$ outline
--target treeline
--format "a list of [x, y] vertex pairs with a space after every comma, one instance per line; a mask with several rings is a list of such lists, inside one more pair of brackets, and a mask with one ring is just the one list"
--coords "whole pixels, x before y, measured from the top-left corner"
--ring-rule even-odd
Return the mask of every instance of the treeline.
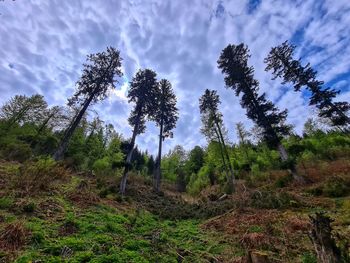
[[[296, 167], [299, 156], [307, 148], [300, 150], [308, 138], [303, 138], [293, 135], [292, 126], [286, 122], [287, 110], [279, 110], [267, 97], [265, 93], [259, 94], [259, 81], [254, 78], [254, 68], [248, 64], [249, 50], [243, 43], [224, 48], [217, 62], [224, 76], [226, 88], [231, 89], [240, 97], [242, 107], [246, 109], [246, 116], [255, 123], [254, 135], [259, 138], [256, 144], [249, 139], [249, 133], [241, 123], [237, 124], [237, 132], [241, 142], [237, 145], [232, 145], [227, 138], [227, 133], [219, 107], [221, 102], [216, 90], [206, 90], [199, 100], [199, 105], [202, 123], [201, 131], [208, 141], [208, 146], [204, 149], [196, 147], [187, 154], [180, 145], [162, 159], [162, 144], [165, 139], [172, 136], [178, 117], [177, 100], [171, 84], [167, 79], [157, 80], [157, 73], [150, 69], [139, 69], [130, 83], [127, 96], [133, 107], [128, 120], [132, 130], [132, 137], [127, 140], [117, 133], [111, 124], [104, 124], [100, 117], [88, 118], [89, 106], [105, 99], [116, 86], [122, 74], [122, 59], [119, 51], [112, 47], [103, 52], [89, 55], [83, 67], [82, 75], [76, 84], [76, 90], [65, 107], [56, 106], [50, 107], [41, 95], [26, 96], [17, 95], [1, 107], [0, 142], [2, 158], [24, 161], [33, 157], [45, 155], [51, 156], [57, 161], [64, 160], [76, 169], [93, 171], [97, 173], [120, 175], [119, 193], [124, 194], [126, 190], [128, 173], [132, 170], [136, 170], [140, 173], [152, 176], [155, 191], [160, 192], [162, 174], [170, 180], [177, 181], [179, 190], [183, 192], [187, 188], [196, 193], [204, 182], [225, 184], [227, 192], [232, 192], [242, 170], [251, 171], [275, 168], [286, 169], [294, 180], [303, 184], [305, 180]], [[306, 89], [310, 93], [309, 104], [317, 109], [318, 117], [329, 122], [334, 135], [328, 135], [322, 139], [337, 137], [335, 145], [348, 146], [348, 129], [350, 121], [347, 115], [350, 105], [346, 102], [335, 102], [334, 99], [340, 91], [323, 87], [323, 82], [316, 78], [316, 71], [308, 64], [303, 66], [301, 61], [293, 57], [295, 47], [286, 42], [279, 46], [272, 48], [265, 61], [267, 65], [266, 71], [272, 71], [274, 78], [282, 78], [282, 84], [291, 83], [296, 92]], [[153, 121], [159, 128], [159, 137], [158, 152], [156, 160], [146, 152], [140, 152], [135, 144], [137, 135], [144, 133], [147, 121]]]

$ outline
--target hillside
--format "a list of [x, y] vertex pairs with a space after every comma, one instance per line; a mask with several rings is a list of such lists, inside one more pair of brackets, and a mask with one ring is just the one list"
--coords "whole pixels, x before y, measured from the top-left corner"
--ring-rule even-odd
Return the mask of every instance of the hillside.
[[[269, 262], [316, 262], [313, 246], [307, 234], [310, 229], [310, 221], [308, 216], [318, 211], [326, 211], [334, 220], [333, 225], [335, 236], [341, 246], [345, 246], [350, 236], [350, 199], [349, 194], [350, 172], [350, 162], [346, 158], [322, 164], [322, 174], [306, 186], [290, 185], [283, 187], [275, 185], [279, 180], [277, 171], [270, 173], [275, 177], [259, 182], [259, 186], [249, 185], [243, 180], [238, 181], [235, 193], [219, 200], [222, 194], [217, 187], [205, 188], [199, 197], [195, 198], [176, 192], [172, 184], [165, 184], [165, 191], [160, 195], [153, 192], [150, 179], [135, 175], [130, 178], [130, 186], [126, 197], [122, 198], [118, 193], [114, 178], [101, 178], [88, 173], [75, 173], [58, 164], [45, 161], [22, 165], [16, 162], [2, 161], [0, 167], [1, 178], [0, 203], [0, 254], [1, 262], [246, 262], [248, 250], [262, 258], [268, 257]], [[349, 186], [339, 194], [340, 183]], [[333, 179], [339, 167], [343, 173], [337, 176], [337, 181]]]

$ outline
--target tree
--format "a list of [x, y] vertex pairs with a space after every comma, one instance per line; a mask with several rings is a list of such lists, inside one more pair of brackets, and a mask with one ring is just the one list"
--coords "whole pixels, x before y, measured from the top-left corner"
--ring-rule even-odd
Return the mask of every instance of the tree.
[[162, 143], [166, 137], [172, 137], [172, 132], [171, 130], [175, 128], [178, 117], [178, 110], [176, 106], [176, 97], [172, 89], [171, 83], [167, 79], [162, 79], [159, 83], [158, 87], [157, 96], [157, 107], [154, 113], [152, 113], [152, 118], [156, 123], [160, 130], [159, 137], [159, 142], [158, 155], [156, 165], [154, 183], [154, 188], [158, 193], [160, 189], [161, 177], [161, 163]]
[[205, 154], [203, 149], [199, 146], [196, 146], [189, 152], [188, 159], [185, 164], [188, 174], [197, 174], [203, 165], [204, 163], [204, 156]]
[[70, 139], [90, 104], [95, 103], [106, 98], [109, 90], [115, 88], [115, 83], [118, 83], [115, 77], [122, 77], [121, 66], [121, 59], [119, 51], [112, 47], [108, 47], [106, 51], [99, 53], [88, 55], [87, 59], [88, 63], [84, 64], [83, 73], [76, 85], [77, 87], [76, 91], [72, 98], [69, 99], [69, 106], [78, 105], [81, 107], [77, 115], [73, 119], [66, 131], [54, 155], [54, 160], [59, 160], [63, 158], [64, 153], [66, 150]]
[[65, 116], [64, 111], [63, 107], [58, 106], [54, 106], [48, 109], [44, 112], [45, 116], [45, 117], [38, 128], [37, 133], [37, 135], [40, 135], [42, 131], [49, 127], [50, 128], [52, 129], [59, 126], [62, 121], [63, 123], [66, 119], [66, 114]]
[[120, 192], [123, 196], [125, 193], [127, 181], [127, 174], [131, 168], [132, 158], [136, 137], [138, 134], [142, 134], [146, 128], [145, 123], [148, 116], [156, 110], [153, 108], [157, 106], [156, 99], [158, 86], [156, 78], [156, 73], [149, 69], [144, 69], [137, 72], [130, 83], [130, 88], [127, 97], [129, 98], [129, 102], [135, 103], [134, 109], [132, 111], [128, 120], [133, 129], [132, 137], [128, 149], [128, 153], [126, 159], [124, 171], [120, 184]]
[[227, 166], [230, 173], [230, 177], [227, 173], [227, 182], [229, 187], [229, 191], [233, 190], [235, 178], [233, 169], [228, 153], [225, 142], [222, 128], [223, 126], [222, 114], [219, 111], [218, 106], [221, 102], [219, 96], [216, 91], [207, 89], [199, 100], [200, 113], [202, 114], [202, 120], [203, 126], [202, 131], [209, 139], [213, 136], [217, 138], [220, 145], [222, 156], [223, 162], [225, 167]]
[[154, 171], [155, 163], [153, 156], [151, 155], [147, 162], [147, 171], [148, 175], [153, 175]]
[[[222, 51], [218, 61], [218, 67], [225, 76], [225, 81], [226, 87], [234, 90], [237, 97], [242, 93], [241, 102], [241, 106], [247, 110], [247, 117], [256, 123], [260, 127], [262, 128], [262, 135], [270, 147], [276, 147], [278, 150], [283, 161], [288, 161], [288, 154], [281, 142], [282, 137], [289, 134], [290, 130], [290, 126], [286, 125], [285, 122], [287, 115], [287, 110], [281, 111], [270, 101], [266, 97], [265, 93], [258, 95], [259, 83], [254, 77], [254, 68], [248, 66], [248, 60], [250, 56], [248, 47], [242, 43], [238, 45], [229, 45]], [[302, 177], [298, 176], [293, 165], [291, 165], [291, 172], [297, 181], [303, 181]]]
[[278, 46], [271, 49], [269, 54], [264, 61], [267, 64], [266, 71], [272, 71], [274, 76], [273, 80], [280, 76], [283, 80], [283, 84], [290, 82], [294, 85], [294, 90], [299, 92], [304, 85], [311, 93], [309, 105], [315, 105], [319, 110], [319, 116], [321, 117], [330, 119], [334, 127], [335, 126], [344, 126], [350, 124], [350, 119], [347, 115], [347, 113], [350, 109], [350, 104], [347, 102], [334, 102], [333, 99], [338, 95], [340, 91], [329, 88], [322, 88], [324, 82], [316, 79], [317, 72], [313, 70], [309, 63], [302, 67], [301, 59], [297, 60], [293, 58], [294, 53], [296, 46], [292, 45], [286, 41]]
[[242, 122], [238, 122], [237, 124], [236, 122], [236, 127], [237, 135], [239, 139], [240, 146], [243, 148], [247, 161], [249, 160], [248, 150], [247, 147], [250, 143], [249, 138], [251, 135], [251, 133], [245, 129], [244, 125]]
[[17, 95], [12, 98], [6, 103], [1, 107], [0, 114], [0, 118], [8, 122], [7, 129], [10, 129], [13, 124], [17, 123], [21, 125], [25, 122], [28, 123], [38, 124], [45, 118], [45, 114], [44, 114], [47, 109], [47, 104], [42, 95], [36, 94], [29, 97], [22, 95]]

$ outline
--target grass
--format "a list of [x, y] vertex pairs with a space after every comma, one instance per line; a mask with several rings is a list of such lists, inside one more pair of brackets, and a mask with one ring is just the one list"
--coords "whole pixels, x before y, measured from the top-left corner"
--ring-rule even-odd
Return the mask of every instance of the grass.
[[0, 189], [0, 233], [7, 231], [14, 237], [19, 237], [12, 247], [0, 250], [0, 262], [97, 262], [235, 262], [243, 259], [250, 248], [269, 254], [269, 258], [289, 262], [300, 262], [311, 263], [315, 261], [312, 245], [306, 236], [308, 215], [313, 212], [328, 209], [335, 220], [334, 225], [337, 232], [344, 236], [350, 236], [348, 227], [350, 223], [350, 197], [316, 196], [305, 193], [308, 189], [300, 189], [297, 193], [285, 178], [266, 188], [248, 189], [243, 204], [250, 207], [237, 208], [230, 199], [219, 202], [195, 203], [187, 204], [172, 196], [159, 196], [152, 192], [144, 184], [130, 185], [128, 199], [122, 200], [111, 185], [97, 186], [96, 179], [77, 176], [71, 176], [70, 180], [64, 180], [50, 192], [42, 193], [25, 198], [18, 194], [12, 187]]

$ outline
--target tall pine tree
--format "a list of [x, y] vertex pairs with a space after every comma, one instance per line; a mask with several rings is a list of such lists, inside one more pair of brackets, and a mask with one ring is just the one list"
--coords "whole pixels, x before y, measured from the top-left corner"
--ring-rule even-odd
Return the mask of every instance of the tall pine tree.
[[[258, 80], [254, 79], [254, 71], [253, 67], [248, 66], [248, 60], [250, 56], [248, 47], [242, 43], [238, 45], [229, 45], [222, 51], [218, 61], [218, 67], [225, 76], [225, 81], [226, 87], [234, 90], [237, 96], [241, 95], [241, 106], [247, 110], [247, 117], [256, 123], [260, 127], [262, 128], [262, 136], [271, 147], [276, 147], [280, 154], [281, 159], [284, 161], [288, 161], [288, 154], [281, 142], [282, 137], [289, 134], [290, 126], [286, 125], [285, 122], [287, 114], [287, 110], [279, 111], [271, 101], [267, 100], [265, 93], [261, 95], [258, 94], [259, 86]], [[302, 182], [303, 178], [297, 175], [294, 165], [292, 165], [291, 172], [295, 180]]]
[[157, 107], [155, 111], [151, 117], [156, 123], [160, 130], [159, 137], [159, 143], [158, 154], [155, 171], [154, 186], [155, 189], [158, 193], [160, 189], [161, 177], [161, 163], [162, 143], [166, 137], [172, 137], [172, 133], [171, 130], [175, 128], [178, 117], [178, 110], [176, 106], [176, 96], [172, 89], [171, 83], [165, 79], [161, 79], [158, 85], [157, 100]]
[[297, 60], [293, 58], [294, 53], [296, 46], [292, 45], [286, 41], [278, 46], [271, 49], [269, 54], [264, 61], [267, 64], [266, 71], [272, 71], [274, 78], [281, 77], [283, 80], [283, 84], [290, 82], [294, 85], [294, 90], [299, 92], [304, 85], [311, 93], [309, 105], [315, 105], [319, 110], [319, 116], [321, 117], [330, 119], [334, 126], [344, 126], [350, 124], [350, 119], [347, 115], [347, 113], [350, 109], [350, 104], [347, 102], [334, 102], [333, 100], [339, 93], [339, 91], [331, 88], [323, 88], [324, 82], [316, 79], [317, 72], [311, 68], [309, 63], [302, 67], [301, 59]]
[[88, 63], [84, 64], [83, 73], [76, 85], [76, 91], [72, 98], [69, 99], [69, 106], [75, 106], [79, 105], [80, 109], [76, 116], [73, 119], [69, 126], [66, 130], [58, 148], [57, 149], [54, 155], [54, 160], [59, 160], [63, 158], [64, 153], [66, 150], [70, 139], [78, 126], [90, 104], [95, 103], [106, 98], [109, 90], [115, 88], [115, 84], [117, 83], [116, 77], [122, 77], [121, 66], [121, 59], [119, 51], [112, 47], [108, 47], [106, 51], [99, 53], [88, 55], [87, 59]]
[[131, 140], [128, 146], [128, 151], [125, 164], [124, 171], [120, 184], [120, 193], [124, 196], [127, 182], [127, 175], [132, 165], [132, 158], [135, 144], [136, 136], [143, 133], [146, 128], [145, 123], [148, 116], [154, 112], [157, 106], [157, 100], [156, 102], [158, 85], [156, 78], [156, 73], [148, 68], [143, 70], [139, 70], [133, 78], [130, 84], [130, 88], [127, 97], [129, 98], [129, 102], [135, 103], [134, 109], [132, 111], [128, 120], [130, 125], [133, 127], [133, 131]]

